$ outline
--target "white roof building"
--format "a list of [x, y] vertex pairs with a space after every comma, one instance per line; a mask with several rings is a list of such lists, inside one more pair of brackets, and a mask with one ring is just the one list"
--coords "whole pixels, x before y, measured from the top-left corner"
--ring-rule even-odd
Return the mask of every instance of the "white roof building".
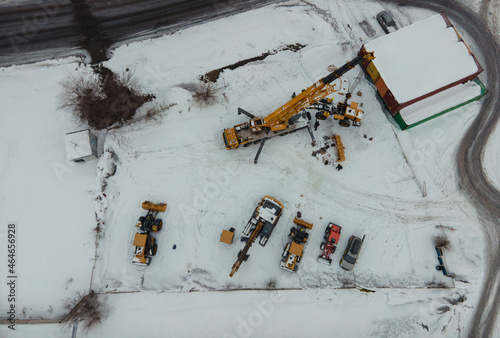
[[374, 40], [364, 45], [361, 49], [370, 52], [374, 52], [375, 58], [371, 62], [367, 60], [363, 62], [363, 67], [376, 86], [378, 94], [385, 105], [403, 130], [438, 116], [445, 112], [479, 98], [485, 93], [484, 87], [478, 80], [472, 82], [483, 69], [445, 14], [441, 13], [420, 21]]

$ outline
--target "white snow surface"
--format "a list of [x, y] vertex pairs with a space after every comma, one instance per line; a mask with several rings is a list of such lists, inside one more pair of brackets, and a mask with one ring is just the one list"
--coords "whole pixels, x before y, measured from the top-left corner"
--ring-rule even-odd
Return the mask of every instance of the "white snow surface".
[[473, 74], [478, 71], [478, 67], [464, 42], [460, 40], [453, 27], [446, 27], [446, 22], [439, 13], [428, 18], [371, 41], [365, 45], [366, 51], [372, 51], [376, 54], [373, 62], [387, 86], [400, 104], [419, 97]]
[[3, 264], [0, 269], [1, 290], [0, 313], [4, 314], [9, 304], [6, 300], [5, 278], [8, 274], [7, 265], [7, 223], [16, 223], [16, 247], [17, 309], [19, 318], [56, 318], [66, 311], [61, 308], [65, 298], [70, 297], [74, 291], [84, 290], [90, 286], [90, 274], [94, 256], [94, 242], [91, 231], [95, 227], [94, 204], [94, 190], [96, 186], [96, 161], [78, 165], [66, 161], [65, 134], [69, 131], [78, 128], [68, 112], [58, 109], [57, 96], [61, 88], [59, 84], [68, 74], [75, 71], [76, 59], [66, 59], [0, 69], [0, 91], [2, 95], [2, 105], [0, 119], [0, 259]]
[[[427, 197], [422, 197], [393, 133], [395, 122], [383, 113], [372, 85], [362, 78], [353, 99], [362, 103], [365, 114], [361, 128], [342, 128], [333, 120], [322, 121], [315, 134], [319, 144], [312, 149], [307, 130], [267, 141], [257, 166], [252, 163], [257, 147], [225, 150], [221, 130], [245, 121], [246, 116], [236, 114], [238, 106], [258, 115], [265, 115], [290, 99], [290, 95], [326, 75], [328, 64], [339, 66], [355, 56], [362, 44], [370, 39], [357, 23], [365, 19], [378, 37], [384, 33], [372, 17], [382, 9], [377, 3], [320, 0], [291, 6], [271, 6], [191, 28], [160, 38], [117, 48], [106, 66], [119, 73], [127, 67], [136, 75], [146, 92], [156, 94], [158, 102], [170, 106], [160, 122], [141, 122], [107, 133], [101, 160], [71, 167], [65, 161], [64, 134], [79, 127], [67, 112], [56, 109], [61, 79], [86, 71], [74, 58], [1, 69], [0, 90], [4, 93], [2, 110], [12, 113], [0, 115], [0, 207], [0, 260], [6, 262], [5, 224], [15, 221], [19, 228], [19, 258], [18, 313], [25, 307], [26, 317], [57, 317], [65, 313], [60, 304], [75, 290], [87, 291], [94, 258], [93, 231], [98, 217], [105, 232], [99, 244], [92, 288], [104, 292], [138, 292], [130, 295], [109, 295], [111, 317], [89, 337], [120, 337], [144, 334], [144, 317], [152, 335], [197, 336], [201, 331], [206, 336], [318, 336], [338, 330], [340, 336], [457, 336], [457, 330], [464, 332], [477, 299], [484, 267], [483, 236], [476, 211], [458, 190], [455, 169], [455, 150], [462, 135], [479, 110], [478, 101], [410, 131], [395, 131], [419, 182], [426, 182]], [[237, 239], [264, 194], [274, 197], [285, 205], [282, 216], [265, 247], [253, 244], [249, 257], [232, 279], [228, 275], [243, 244]], [[131, 264], [136, 220], [145, 213], [140, 204], [146, 200], [169, 203], [165, 213], [159, 213], [164, 229], [154, 234], [160, 248], [149, 267], [140, 269]], [[220, 74], [217, 105], [199, 108], [185, 87], [207, 72], [295, 42], [308, 45], [299, 52], [285, 51]], [[280, 269], [280, 258], [297, 211], [313, 225], [297, 274]], [[322, 145], [322, 136], [341, 135], [347, 156], [341, 172], [310, 155]], [[317, 263], [323, 234], [330, 221], [343, 227], [338, 249], [330, 266]], [[0, 336], [68, 337], [71, 330], [52, 325], [17, 326], [14, 333], [1, 325]], [[350, 236], [367, 235], [357, 264], [352, 272], [343, 271], [337, 264]], [[435, 269], [437, 260], [432, 239], [444, 231], [453, 245], [445, 254], [449, 270], [458, 275], [455, 284]], [[255, 302], [272, 301], [268, 291], [210, 292], [214, 290], [265, 289], [273, 279], [277, 287], [303, 289], [284, 293], [284, 302], [277, 302], [272, 314], [265, 314]], [[389, 8], [403, 26], [429, 15], [429, 11]], [[232, 246], [219, 242], [220, 232], [233, 226], [236, 230]], [[6, 313], [5, 288], [1, 288], [0, 312]], [[452, 306], [449, 300], [463, 295], [467, 301]], [[245, 320], [253, 331], [239, 334]], [[425, 288], [438, 285], [452, 287], [443, 291]], [[375, 293], [360, 292], [353, 287], [374, 289]], [[494, 138], [491, 146], [498, 150], [499, 138]], [[351, 81], [358, 71], [345, 75]], [[7, 273], [3, 268], [0, 276], [5, 280]], [[440, 224], [455, 230], [436, 228]], [[441, 314], [443, 305], [451, 309]]]
[[481, 91], [481, 87], [473, 81], [466, 82], [468, 83], [455, 86], [411, 105], [400, 110], [400, 113], [404, 120], [409, 125], [421, 121], [427, 118], [444, 111], [445, 110], [468, 101], [480, 95]]

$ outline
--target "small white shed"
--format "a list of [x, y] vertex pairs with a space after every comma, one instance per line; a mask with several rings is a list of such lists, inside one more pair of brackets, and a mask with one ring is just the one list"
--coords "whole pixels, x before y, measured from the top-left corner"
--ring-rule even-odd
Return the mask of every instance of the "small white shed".
[[97, 140], [96, 136], [91, 133], [89, 129], [66, 133], [66, 151], [67, 159], [74, 162], [79, 163], [84, 163], [93, 159], [97, 159]]

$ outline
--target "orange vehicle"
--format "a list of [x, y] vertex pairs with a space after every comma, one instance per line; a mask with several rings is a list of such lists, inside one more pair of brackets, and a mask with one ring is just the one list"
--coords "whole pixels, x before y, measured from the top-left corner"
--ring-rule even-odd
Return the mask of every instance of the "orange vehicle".
[[146, 216], [141, 216], [136, 226], [138, 230], [134, 237], [133, 243], [134, 251], [132, 259], [132, 263], [136, 265], [148, 266], [151, 261], [151, 257], [155, 255], [157, 251], [157, 244], [155, 238], [150, 234], [160, 231], [163, 224], [162, 220], [157, 218], [158, 212], [165, 212], [167, 205], [166, 203], [155, 204], [146, 200], [142, 205], [143, 209], [148, 211]]
[[306, 231], [306, 229], [312, 229], [314, 224], [308, 223], [295, 217], [294, 222], [298, 226], [292, 228], [289, 235], [290, 241], [285, 247], [283, 252], [282, 259], [280, 264], [283, 269], [293, 272], [296, 272], [298, 268], [298, 264], [303, 256], [304, 247], [307, 242], [309, 234]]
[[147, 233], [135, 233], [133, 244], [134, 248], [134, 255], [131, 263], [138, 265], [147, 266], [151, 263], [151, 257], [155, 255], [157, 251], [157, 245], [154, 238]]
[[[364, 52], [356, 57], [325, 77], [319, 80], [270, 114], [264, 117], [257, 117], [241, 108], [238, 108], [238, 113], [247, 115], [250, 119], [249, 121], [224, 130], [222, 134], [226, 149], [235, 149], [241, 145], [246, 146], [253, 144], [261, 143], [259, 150], [254, 161], [256, 163], [263, 146], [267, 139], [276, 136], [282, 136], [308, 127], [313, 143], [315, 142], [309, 122], [310, 118], [310, 114], [304, 110], [327, 96], [337, 91], [336, 84], [330, 84], [335, 80], [339, 78], [360, 63], [364, 59], [372, 60], [374, 57], [372, 52]], [[345, 115], [346, 109], [341, 112], [340, 109], [334, 116], [335, 119], [356, 119], [363, 115], [355, 114]]]

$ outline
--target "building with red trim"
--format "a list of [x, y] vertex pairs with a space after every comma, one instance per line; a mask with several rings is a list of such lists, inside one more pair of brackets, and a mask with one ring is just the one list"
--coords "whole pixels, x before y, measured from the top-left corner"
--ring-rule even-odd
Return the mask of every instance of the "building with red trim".
[[375, 60], [363, 60], [362, 67], [375, 85], [378, 97], [402, 129], [410, 128], [481, 98], [487, 91], [477, 77], [483, 69], [449, 19], [445, 14], [441, 13], [428, 18], [371, 41], [362, 46], [361, 51], [374, 52]]

